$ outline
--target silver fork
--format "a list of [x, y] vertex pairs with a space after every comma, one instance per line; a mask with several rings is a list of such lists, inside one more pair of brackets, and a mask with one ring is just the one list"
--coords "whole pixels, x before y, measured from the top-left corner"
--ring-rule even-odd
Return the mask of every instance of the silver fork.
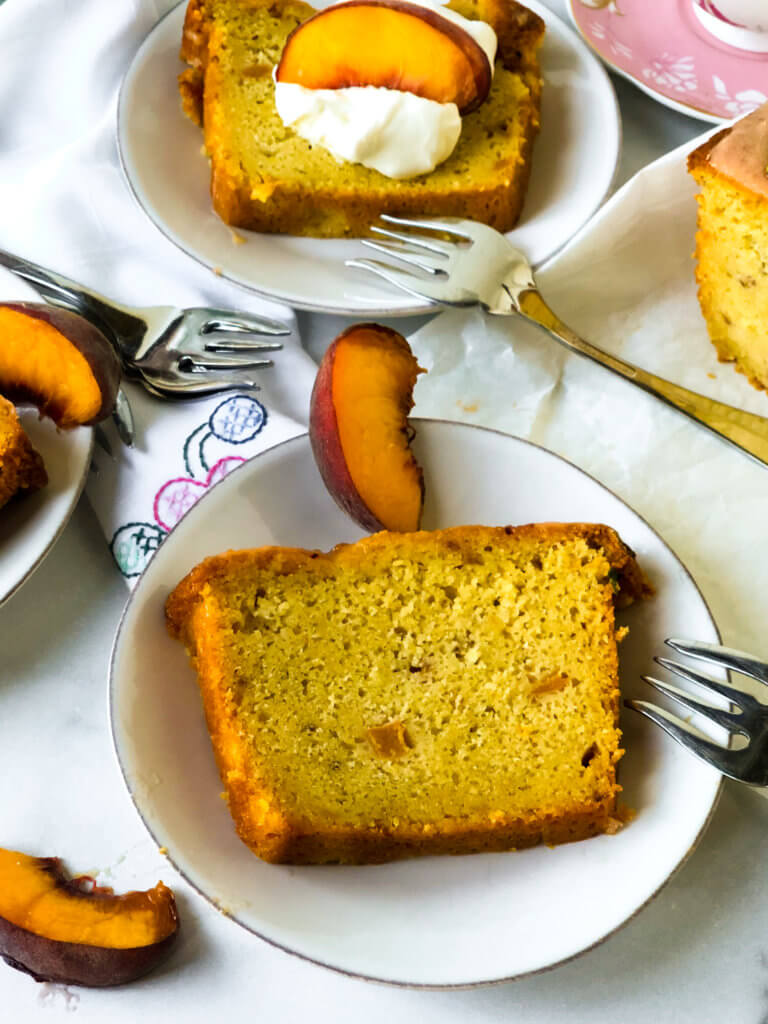
[[207, 395], [234, 388], [259, 389], [252, 372], [273, 365], [272, 359], [258, 358], [264, 353], [282, 349], [282, 342], [254, 340], [253, 335], [276, 337], [288, 335], [291, 331], [286, 325], [262, 316], [207, 307], [181, 309], [169, 306], [133, 307], [121, 305], [56, 272], [0, 249], [0, 264], [30, 284], [50, 303], [82, 315], [100, 329], [119, 354], [126, 376], [139, 382], [150, 392], [162, 398], [183, 399]]
[[[674, 739], [726, 776], [753, 786], [768, 787], [768, 707], [747, 690], [700, 673], [667, 658], [657, 657], [655, 661], [664, 668], [701, 688], [705, 694], [716, 694], [730, 702], [731, 708], [727, 709], [699, 700], [689, 692], [650, 676], [641, 677], [650, 685], [679, 704], [727, 730], [730, 736], [737, 734], [747, 738], [747, 744], [741, 749], [722, 746], [703, 736], [687, 722], [665, 709], [644, 700], [634, 699], [625, 701], [626, 705], [657, 724]], [[748, 676], [768, 686], [768, 664], [744, 653], [716, 645], [671, 638], [664, 641], [676, 651], [689, 657]]]
[[[768, 420], [691, 391], [604, 352], [574, 333], [546, 304], [539, 292], [527, 257], [498, 232], [488, 226], [458, 218], [398, 217], [384, 214], [380, 219], [402, 231], [374, 224], [371, 229], [381, 240], [362, 240], [363, 245], [414, 268], [408, 271], [376, 259], [351, 259], [345, 265], [362, 269], [413, 295], [439, 305], [456, 307], [477, 305], [495, 315], [519, 315], [543, 329], [568, 349], [587, 357], [647, 391], [768, 466]], [[458, 242], [434, 235], [453, 235]]]

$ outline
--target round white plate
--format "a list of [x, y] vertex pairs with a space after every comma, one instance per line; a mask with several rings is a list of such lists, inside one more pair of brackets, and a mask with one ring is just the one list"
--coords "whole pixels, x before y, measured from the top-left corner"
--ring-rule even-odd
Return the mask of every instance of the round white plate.
[[[392, 983], [426, 986], [469, 985], [516, 977], [564, 961], [598, 943], [640, 909], [661, 887], [692, 849], [707, 823], [720, 788], [720, 778], [637, 715], [627, 711], [624, 724], [627, 753], [620, 765], [624, 801], [638, 813], [621, 833], [549, 849], [544, 847], [513, 853], [427, 858], [376, 866], [277, 867], [260, 861], [238, 840], [224, 802], [193, 673], [183, 648], [166, 634], [163, 610], [168, 592], [205, 556], [230, 548], [276, 544], [326, 548], [361, 535], [325, 492], [305, 434], [268, 450], [222, 480], [195, 505], [155, 554], [128, 604], [116, 638], [111, 667], [110, 702], [114, 743], [127, 786], [147, 828], [181, 873], [209, 901], [247, 929], [283, 949], [342, 972]], [[717, 629], [691, 577], [658, 535], [629, 507], [573, 465], [532, 444], [499, 433], [456, 423], [417, 419], [415, 449], [427, 479], [426, 528], [472, 523], [499, 524], [554, 520], [603, 521], [617, 528], [657, 587], [658, 595], [621, 615], [631, 632], [620, 648], [623, 694], [641, 695], [640, 677], [671, 634], [718, 641]]]
[[19, 409], [20, 420], [33, 445], [42, 456], [49, 479], [45, 487], [26, 497], [13, 500], [0, 509], [0, 604], [10, 598], [40, 564], [63, 530], [80, 496], [88, 472], [93, 441], [93, 430], [81, 427], [67, 432], [59, 431], [50, 420], [41, 420], [34, 408]]
[[[209, 165], [202, 152], [202, 132], [182, 114], [176, 79], [183, 66], [178, 57], [185, 6], [183, 2], [158, 23], [137, 53], [122, 86], [118, 114], [118, 138], [123, 168], [136, 199], [158, 228], [187, 254], [245, 288], [303, 309], [358, 316], [395, 316], [431, 311], [435, 308], [343, 265], [344, 260], [365, 253], [356, 241], [311, 239], [236, 230], [246, 244], [234, 244], [232, 232], [212, 211], [209, 190]], [[560, 248], [588, 219], [599, 206], [612, 184], [620, 150], [620, 122], [615, 95], [608, 76], [583, 42], [537, 0], [527, 4], [546, 21], [547, 30], [540, 58], [545, 79], [541, 131], [535, 146], [531, 180], [521, 222], [509, 236], [537, 266]]]

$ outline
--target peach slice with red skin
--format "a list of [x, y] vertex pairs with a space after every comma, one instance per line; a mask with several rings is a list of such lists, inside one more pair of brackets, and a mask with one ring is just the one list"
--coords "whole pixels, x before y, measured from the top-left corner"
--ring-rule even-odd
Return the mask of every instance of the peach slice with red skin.
[[424, 493], [423, 474], [410, 449], [408, 415], [413, 405], [413, 390], [420, 368], [406, 340], [392, 328], [366, 322], [346, 329], [332, 342], [324, 356], [315, 381], [310, 404], [309, 435], [317, 466], [330, 495], [360, 526], [369, 531], [389, 530], [408, 532], [419, 529]]
[[492, 70], [486, 53], [476, 40], [459, 25], [442, 16], [439, 11], [401, 0], [351, 0], [319, 12], [297, 27], [288, 37], [275, 75], [276, 81], [298, 84], [310, 89], [336, 89], [353, 86], [374, 86], [409, 92], [442, 103], [455, 102], [461, 114], [469, 113], [482, 103], [490, 90]]
[[120, 383], [121, 367], [117, 354], [99, 329], [78, 314], [57, 307], [25, 302], [0, 303], [0, 394], [16, 404], [31, 403], [63, 429], [97, 422], [112, 413]]
[[123, 984], [144, 975], [158, 965], [170, 954], [178, 933], [179, 924], [173, 892], [160, 881], [153, 889], [114, 895], [111, 889], [93, 885], [92, 880], [83, 878], [68, 879], [57, 858], [40, 858], [0, 848], [0, 956], [10, 965], [31, 975], [35, 980], [101, 987]]

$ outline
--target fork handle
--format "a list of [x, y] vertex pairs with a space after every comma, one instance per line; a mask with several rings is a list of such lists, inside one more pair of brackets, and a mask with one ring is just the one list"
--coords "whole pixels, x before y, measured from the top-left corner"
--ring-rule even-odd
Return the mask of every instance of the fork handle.
[[570, 350], [587, 357], [657, 397], [768, 467], [768, 419], [725, 404], [682, 387], [635, 366], [605, 352], [580, 337], [558, 318], [535, 290], [529, 289], [516, 296], [515, 304], [522, 315], [543, 329]]
[[29, 284], [45, 299], [50, 303], [81, 315], [96, 325], [107, 337], [117, 350], [124, 362], [133, 356], [146, 330], [146, 324], [124, 308], [65, 276], [26, 259], [0, 249], [0, 264]]

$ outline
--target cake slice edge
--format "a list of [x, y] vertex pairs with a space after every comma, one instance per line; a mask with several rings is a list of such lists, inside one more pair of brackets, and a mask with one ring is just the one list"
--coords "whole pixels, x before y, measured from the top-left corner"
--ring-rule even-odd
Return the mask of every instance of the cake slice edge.
[[42, 488], [49, 480], [42, 458], [23, 429], [12, 403], [0, 396], [0, 435], [5, 427], [5, 437], [0, 436], [0, 508], [18, 494], [28, 493]]
[[[209, 558], [192, 570], [170, 595], [165, 609], [169, 633], [186, 644], [196, 669], [209, 731], [229, 806], [240, 838], [263, 860], [287, 863], [374, 863], [425, 854], [477, 852], [521, 848], [542, 842], [552, 845], [618, 829], [616, 800], [615, 763], [623, 752], [617, 748], [609, 786], [600, 800], [525, 819], [495, 814], [494, 819], [483, 822], [453, 818], [421, 823], [400, 822], [397, 828], [362, 828], [329, 822], [324, 828], [308, 830], [281, 809], [279, 801], [256, 771], [241, 738], [237, 709], [224, 684], [213, 639], [217, 631], [216, 601], [208, 599], [217, 576], [228, 576], [257, 558], [288, 573], [319, 559], [336, 557], [353, 547], [386, 543], [386, 534], [376, 534], [355, 545], [341, 545], [327, 555], [293, 548], [266, 548], [229, 553]], [[589, 546], [601, 549], [611, 567], [611, 580], [619, 607], [652, 593], [631, 551], [611, 528], [593, 524], [533, 524], [505, 529], [505, 533], [562, 539], [567, 536], [584, 538]], [[612, 683], [613, 717], [618, 717], [618, 663], [614, 646], [614, 667]], [[607, 629], [613, 629], [613, 607]], [[492, 529], [465, 527], [459, 531]], [[435, 532], [450, 535], [452, 530]]]

